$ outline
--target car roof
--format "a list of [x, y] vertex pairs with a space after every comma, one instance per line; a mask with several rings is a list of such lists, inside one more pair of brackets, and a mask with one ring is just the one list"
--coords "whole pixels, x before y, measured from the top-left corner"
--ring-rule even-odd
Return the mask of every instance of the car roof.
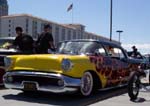
[[119, 44], [109, 41], [98, 40], [92, 39], [74, 39], [72, 40], [61, 41], [64, 42], [71, 42], [69, 41], [73, 42], [77, 42], [80, 41], [85, 42], [83, 41], [88, 42], [94, 42], [101, 43], [101, 44], [114, 46], [120, 48], [122, 48], [120, 44], [118, 43]]

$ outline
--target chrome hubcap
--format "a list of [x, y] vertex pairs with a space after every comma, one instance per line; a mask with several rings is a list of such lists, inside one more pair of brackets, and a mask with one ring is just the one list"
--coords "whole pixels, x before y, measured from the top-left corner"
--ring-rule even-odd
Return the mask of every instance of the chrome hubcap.
[[139, 84], [137, 76], [135, 76], [134, 79], [132, 87], [133, 87], [133, 94], [136, 95], [138, 93], [139, 89]]

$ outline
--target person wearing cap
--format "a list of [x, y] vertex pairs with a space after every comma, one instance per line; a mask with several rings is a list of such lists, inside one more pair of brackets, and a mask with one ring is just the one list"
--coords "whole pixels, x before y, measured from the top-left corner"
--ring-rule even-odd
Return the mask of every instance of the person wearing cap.
[[44, 32], [40, 34], [40, 35], [36, 43], [36, 51], [37, 53], [44, 54], [49, 53], [49, 50], [54, 51], [55, 51], [55, 47], [53, 41], [52, 31], [52, 27], [48, 24], [44, 26]]
[[13, 43], [13, 47], [14, 46], [22, 52], [20, 53], [27, 54], [33, 53], [33, 42], [34, 44], [33, 38], [29, 35], [23, 33], [23, 31], [22, 27], [19, 27], [19, 26], [15, 28], [16, 33], [17, 35]]
[[140, 53], [136, 47], [137, 46], [132, 46], [133, 51], [132, 51], [130, 56], [134, 58], [137, 58], [142, 59], [143, 57]]

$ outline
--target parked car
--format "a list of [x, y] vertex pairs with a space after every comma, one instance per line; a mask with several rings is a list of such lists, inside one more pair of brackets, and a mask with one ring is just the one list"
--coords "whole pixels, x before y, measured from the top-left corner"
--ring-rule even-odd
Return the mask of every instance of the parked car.
[[144, 68], [142, 69], [148, 70], [146, 69], [150, 69], [150, 55], [149, 54], [143, 55], [141, 54], [137, 57], [135, 57], [131, 56], [132, 52], [130, 51], [128, 52], [127, 53], [129, 57], [129, 58], [133, 58], [137, 60], [139, 59], [140, 60], [142, 65], [140, 65]]
[[136, 101], [140, 91], [140, 89], [147, 89], [146, 87], [150, 85], [150, 55], [148, 54], [146, 55], [144, 55], [143, 58], [144, 67], [142, 68], [145, 70], [141, 71], [138, 71], [130, 73], [130, 77], [128, 83], [128, 88], [127, 86], [128, 90], [128, 94], [130, 98], [132, 101]]
[[15, 39], [15, 37], [0, 37], [0, 55], [9, 55], [18, 53], [18, 50], [12, 47], [9, 48], [8, 46], [12, 44]]
[[150, 55], [149, 54], [145, 54], [147, 55], [144, 55], [145, 60], [147, 64], [147, 69], [150, 69]]
[[3, 85], [3, 80], [2, 80], [4, 73], [5, 75], [4, 62], [4, 57], [7, 55], [14, 54], [18, 51], [16, 49], [12, 48], [8, 48], [9, 45], [12, 44], [15, 38], [13, 37], [0, 37], [0, 85]]
[[17, 49], [15, 47], [11, 46], [15, 39], [15, 37], [0, 37], [0, 85], [3, 85], [3, 80], [2, 79], [5, 72], [4, 65], [4, 57], [8, 55], [14, 55], [22, 53]]
[[98, 89], [105, 89], [127, 85], [128, 80], [130, 72], [139, 70], [139, 65], [141, 61], [128, 58], [127, 52], [119, 45], [115, 44], [111, 42], [107, 42], [95, 40], [73, 40], [71, 41], [65, 41], [60, 44], [56, 54], [50, 54], [28, 55], [18, 55], [8, 56], [4, 59], [6, 67], [8, 68], [6, 73], [4, 76], [4, 84], [6, 88], [19, 89], [25, 91], [25, 92], [30, 91], [36, 91], [57, 92], [72, 92], [79, 91], [84, 96], [89, 96], [94, 91]]

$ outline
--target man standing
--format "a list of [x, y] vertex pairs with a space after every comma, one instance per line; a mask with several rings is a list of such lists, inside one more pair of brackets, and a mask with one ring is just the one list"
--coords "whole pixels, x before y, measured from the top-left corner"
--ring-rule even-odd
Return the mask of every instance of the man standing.
[[131, 52], [130, 56], [134, 58], [142, 59], [143, 57], [140, 53], [136, 47], [137, 46], [132, 46], [133, 51]]
[[52, 31], [52, 27], [49, 25], [45, 25], [44, 27], [44, 31], [39, 37], [36, 43], [37, 44], [36, 51], [36, 52], [42, 54], [49, 53], [49, 51], [48, 53], [49, 49], [53, 51], [55, 50], [55, 47], [53, 41]]
[[28, 35], [23, 33], [23, 29], [20, 27], [16, 27], [16, 29], [15, 30], [17, 35], [13, 43], [14, 47], [15, 45], [17, 49], [18, 48], [21, 52], [22, 53], [28, 54], [33, 53], [33, 44], [34, 42], [32, 37]]

